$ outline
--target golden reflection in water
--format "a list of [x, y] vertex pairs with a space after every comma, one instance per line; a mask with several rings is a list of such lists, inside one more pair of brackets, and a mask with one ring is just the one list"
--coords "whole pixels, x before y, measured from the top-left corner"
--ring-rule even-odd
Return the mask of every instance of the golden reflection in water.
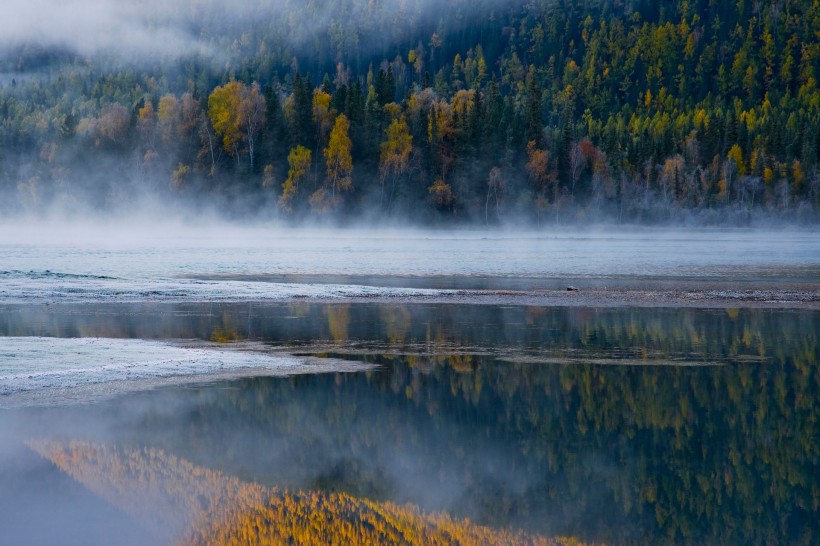
[[137, 520], [158, 537], [173, 533], [179, 546], [198, 545], [281, 544], [312, 545], [402, 544], [409, 545], [549, 545], [577, 546], [581, 543], [571, 538], [548, 538], [515, 531], [493, 529], [454, 519], [445, 514], [423, 514], [417, 508], [356, 498], [343, 493], [289, 492], [250, 483], [201, 467], [157, 449], [112, 448], [101, 444], [38, 440], [29, 442], [30, 447], [72, 477]]
[[327, 315], [331, 339], [337, 343], [342, 343], [348, 340], [348, 330], [350, 323], [350, 305], [341, 305], [331, 306], [329, 305], [324, 308]]

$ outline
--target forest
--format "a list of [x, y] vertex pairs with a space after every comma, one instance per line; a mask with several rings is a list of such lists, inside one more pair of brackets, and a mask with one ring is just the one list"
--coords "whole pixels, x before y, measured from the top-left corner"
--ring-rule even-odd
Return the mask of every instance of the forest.
[[619, 0], [454, 1], [450, 3], [352, 0], [282, 1], [243, 0], [233, 10], [213, 0], [178, 0], [169, 8], [132, 14], [128, 23], [149, 34], [176, 32], [167, 47], [105, 42], [95, 49], [86, 42], [23, 36], [0, 45], [0, 216], [111, 213], [159, 204], [173, 211], [208, 210], [234, 219], [275, 219], [286, 223], [407, 221], [421, 225], [560, 225], [592, 222], [749, 224], [759, 221], [817, 223], [820, 202], [820, 0]]

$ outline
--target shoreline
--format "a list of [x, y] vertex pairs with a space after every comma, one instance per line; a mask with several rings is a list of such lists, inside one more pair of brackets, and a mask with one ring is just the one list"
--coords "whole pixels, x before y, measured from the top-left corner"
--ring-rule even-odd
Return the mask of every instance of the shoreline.
[[365, 297], [327, 300], [320, 303], [352, 303], [366, 301], [377, 303], [416, 303], [535, 306], [541, 307], [626, 308], [685, 308], [728, 309], [732, 308], [820, 310], [820, 288], [792, 288], [788, 289], [766, 288], [739, 290], [717, 290], [713, 289], [695, 290], [624, 289], [556, 290], [523, 292], [505, 291], [473, 291], [451, 296], [432, 296], [421, 298], [369, 298]]
[[759, 308], [820, 310], [820, 268], [809, 265], [799, 268], [717, 271], [700, 275], [614, 275], [608, 276], [568, 275], [562, 276], [492, 275], [294, 274], [246, 274], [192, 275], [154, 279], [64, 278], [56, 274], [44, 281], [40, 279], [0, 282], [0, 306], [123, 305], [159, 304], [252, 304], [257, 305], [289, 303], [348, 304], [364, 303], [387, 304], [517, 305], [523, 306], [609, 308], [614, 307], [661, 308]]
[[[313, 291], [272, 294], [266, 297], [261, 289], [245, 297], [234, 294], [206, 297], [195, 294], [181, 296], [159, 295], [136, 298], [130, 296], [101, 298], [89, 297], [50, 299], [27, 301], [14, 298], [0, 302], [0, 308], [57, 308], [69, 306], [188, 305], [229, 305], [233, 304], [268, 305], [295, 303], [343, 305], [350, 304], [467, 305], [547, 307], [586, 308], [682, 308], [727, 309], [731, 308], [820, 310], [820, 284], [804, 283], [789, 285], [755, 282], [716, 282], [694, 283], [690, 281], [678, 283], [660, 282], [633, 286], [584, 288], [582, 284], [566, 283], [573, 288], [530, 290], [491, 289], [460, 289], [386, 290], [380, 294], [378, 287], [351, 285], [326, 295]], [[678, 284], [674, 289], [669, 284]]]
[[[334, 358], [321, 358], [311, 355], [298, 356], [279, 350], [274, 350], [261, 343], [248, 341], [225, 343], [217, 343], [199, 340], [152, 340], [137, 338], [128, 339], [91, 337], [69, 338], [56, 338], [33, 336], [23, 338], [47, 345], [57, 340], [76, 344], [55, 353], [52, 358], [70, 358], [80, 354], [81, 344], [90, 342], [102, 348], [125, 341], [133, 341], [146, 344], [148, 353], [158, 345], [170, 350], [191, 350], [190, 360], [194, 361], [207, 351], [219, 362], [219, 355], [236, 355], [245, 354], [254, 356], [249, 363], [232, 366], [228, 363], [220, 363], [219, 367], [205, 366], [200, 368], [182, 367], [170, 371], [165, 368], [168, 362], [173, 362], [173, 354], [132, 362], [130, 356], [117, 363], [103, 353], [94, 353], [94, 359], [109, 362], [108, 366], [84, 368], [81, 363], [68, 370], [48, 373], [62, 374], [65, 382], [45, 385], [23, 384], [8, 392], [0, 391], [0, 412], [29, 407], [58, 407], [97, 403], [117, 397], [167, 387], [194, 387], [218, 382], [260, 377], [286, 377], [294, 375], [359, 372], [374, 369], [374, 365], [359, 361]], [[116, 369], [107, 376], [88, 377], [106, 367]], [[43, 371], [34, 370], [29, 375], [29, 379]], [[133, 369], [140, 375], [130, 374]], [[282, 357], [290, 362], [282, 362]]]
[[305, 366], [301, 369], [278, 370], [271, 368], [244, 368], [227, 371], [206, 371], [201, 373], [161, 377], [146, 379], [135, 379], [108, 381], [79, 386], [35, 389], [0, 395], [0, 413], [35, 408], [44, 408], [67, 407], [100, 403], [116, 398], [169, 387], [183, 387], [194, 388], [224, 381], [240, 380], [261, 377], [286, 377], [298, 375], [329, 373], [351, 373], [370, 370], [372, 366], [351, 362], [345, 364], [329, 363], [325, 368]]

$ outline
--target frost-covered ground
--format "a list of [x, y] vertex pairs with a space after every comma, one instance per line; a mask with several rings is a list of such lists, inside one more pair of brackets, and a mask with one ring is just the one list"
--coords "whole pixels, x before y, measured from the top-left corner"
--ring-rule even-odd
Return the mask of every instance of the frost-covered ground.
[[398, 297], [407, 298], [440, 295], [448, 292], [425, 289], [385, 288], [356, 285], [261, 282], [255, 282], [227, 279], [180, 279], [165, 277], [147, 278], [127, 274], [122, 277], [68, 274], [49, 271], [31, 271], [11, 270], [0, 272], [0, 303], [38, 303], [125, 302], [162, 301], [168, 302], [251, 301], [285, 300], [300, 298], [326, 299], [372, 297]]
[[15, 337], [2, 337], [0, 341], [0, 408], [31, 405], [62, 405], [76, 400], [89, 401], [105, 398], [121, 393], [151, 388], [158, 385], [245, 376], [354, 371], [368, 368], [355, 362], [308, 358], [272, 353], [263, 346], [246, 343], [225, 345], [198, 343], [173, 343], [134, 339]]

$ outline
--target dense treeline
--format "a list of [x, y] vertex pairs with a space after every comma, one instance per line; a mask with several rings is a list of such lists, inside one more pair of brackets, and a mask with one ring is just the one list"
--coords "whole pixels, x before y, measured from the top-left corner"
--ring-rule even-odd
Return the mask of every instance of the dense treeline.
[[[816, 0], [743, 1], [677, 0], [668, 2], [543, 0], [500, 4], [455, 2], [447, 7], [352, 1], [282, 6], [281, 11], [255, 20], [251, 1], [241, 25], [225, 23], [225, 13], [193, 3], [191, 9], [202, 48], [186, 56], [125, 69], [119, 56], [90, 60], [30, 45], [15, 52], [15, 69], [21, 76], [0, 90], [0, 183], [7, 191], [3, 211], [42, 210], [50, 205], [108, 207], [130, 202], [140, 193], [207, 202], [234, 212], [254, 212], [296, 220], [328, 216], [410, 217], [421, 221], [455, 219], [484, 223], [596, 220], [643, 221], [687, 217], [749, 220], [770, 213], [813, 220], [820, 205], [820, 39], [820, 3]], [[208, 55], [218, 49], [229, 61], [217, 64]]]

